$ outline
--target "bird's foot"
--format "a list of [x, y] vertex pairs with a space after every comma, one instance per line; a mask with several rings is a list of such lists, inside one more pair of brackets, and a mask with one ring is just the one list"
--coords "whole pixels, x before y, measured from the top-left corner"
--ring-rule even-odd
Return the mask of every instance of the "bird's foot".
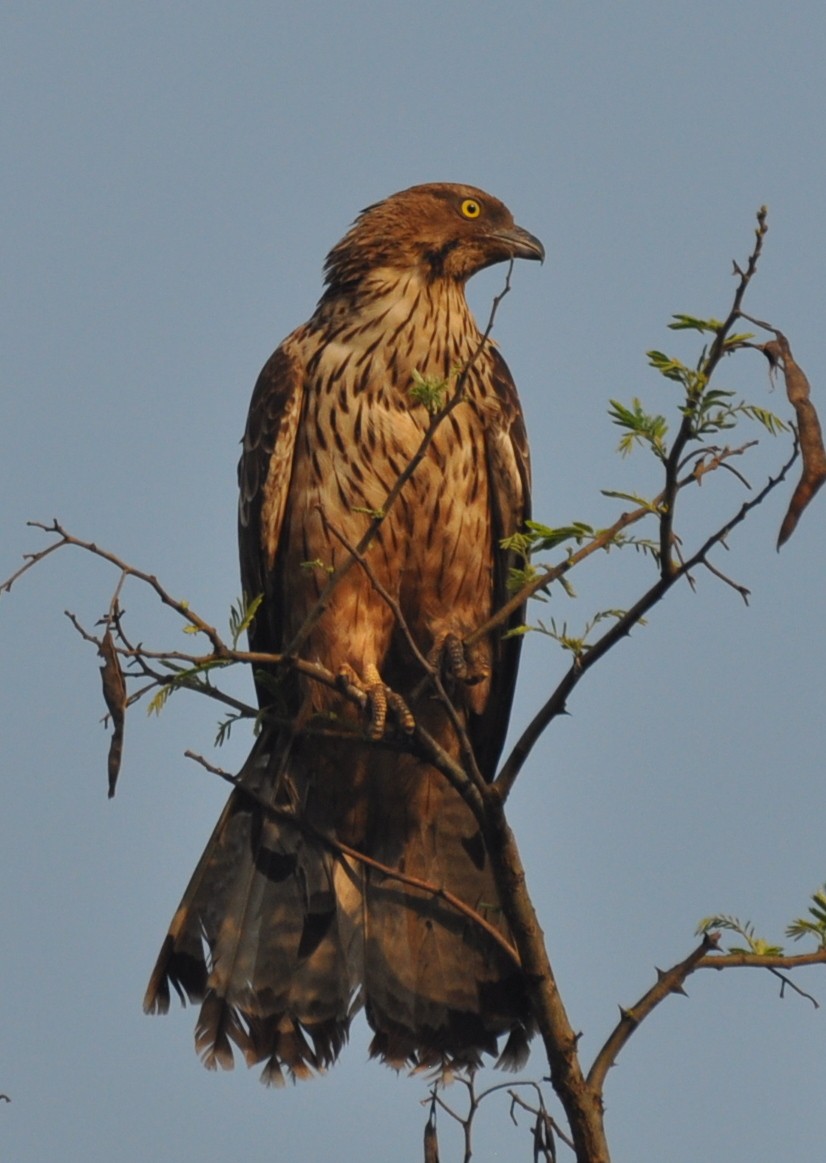
[[379, 740], [386, 734], [389, 715], [400, 729], [407, 734], [411, 734], [415, 728], [415, 719], [403, 698], [383, 682], [376, 667], [371, 663], [365, 667], [363, 679], [350, 664], [344, 663], [339, 667], [338, 676], [340, 682], [347, 690], [347, 694], [354, 694], [368, 715], [367, 737], [373, 740]]
[[455, 632], [448, 632], [438, 637], [427, 659], [433, 667], [439, 670], [448, 678], [468, 686], [474, 686], [484, 681], [488, 676], [488, 671], [485, 667], [477, 665], [472, 650], [468, 650], [460, 637]]

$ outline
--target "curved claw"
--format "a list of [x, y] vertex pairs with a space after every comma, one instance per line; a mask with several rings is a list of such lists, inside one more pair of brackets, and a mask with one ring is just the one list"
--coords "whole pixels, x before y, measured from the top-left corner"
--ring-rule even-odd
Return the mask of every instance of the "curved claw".
[[387, 730], [388, 711], [404, 733], [411, 734], [415, 728], [415, 719], [403, 698], [383, 682], [376, 667], [372, 664], [366, 665], [363, 680], [351, 666], [345, 662], [339, 669], [339, 678], [363, 697], [360, 701], [369, 714], [367, 733], [369, 740], [380, 740]]

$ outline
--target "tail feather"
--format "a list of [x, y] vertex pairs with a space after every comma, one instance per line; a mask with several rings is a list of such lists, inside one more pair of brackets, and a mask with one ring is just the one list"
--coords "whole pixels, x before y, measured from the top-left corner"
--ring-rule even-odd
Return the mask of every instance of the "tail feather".
[[208, 990], [202, 1002], [195, 1030], [195, 1042], [196, 1050], [202, 1062], [207, 1069], [214, 1070], [218, 1068], [229, 1070], [234, 1067], [234, 1057], [231, 1042], [244, 1052], [248, 1043], [247, 1034], [238, 1011], [213, 991]]
[[184, 1002], [201, 1003], [196, 1029], [196, 1048], [207, 1068], [233, 1068], [233, 1043], [250, 1065], [265, 1061], [264, 1080], [277, 1085], [285, 1072], [302, 1078], [333, 1063], [345, 1041], [361, 974], [357, 920], [360, 915], [360, 871], [288, 822], [274, 818], [241, 789], [233, 792], [180, 904], [151, 976], [144, 1002], [146, 1012], [167, 1013], [172, 986]]
[[[348, 847], [401, 874], [399, 878], [340, 850], [309, 828], [264, 808], [261, 793], [237, 788], [230, 797], [179, 906], [150, 979], [144, 1004], [147, 1012], [167, 1012], [173, 987], [183, 1002], [200, 1003], [195, 1045], [206, 1067], [232, 1069], [234, 1045], [249, 1065], [264, 1063], [262, 1079], [273, 1086], [322, 1071], [335, 1061], [348, 1037], [350, 1019], [363, 1002], [374, 1036], [369, 1053], [396, 1068], [451, 1070], [478, 1068], [483, 1054], [496, 1056], [501, 1035], [508, 1037], [498, 1064], [515, 1070], [524, 1062], [532, 1027], [524, 982], [498, 902], [498, 890], [477, 822], [461, 798], [436, 771], [407, 755], [377, 762], [371, 750], [367, 782], [360, 792], [369, 804], [369, 813], [348, 816], [361, 828], [338, 826]], [[291, 754], [305, 785], [316, 789], [311, 811], [330, 822], [344, 803], [339, 763], [317, 751]], [[340, 781], [327, 797], [318, 792], [325, 764]], [[247, 769], [261, 787], [264, 763], [255, 752]], [[464, 902], [464, 911], [453, 906], [443, 890]], [[312, 777], [302, 768], [312, 762]]]
[[375, 1032], [370, 1054], [396, 1066], [439, 1067], [446, 1070], [478, 1068], [483, 1054], [497, 1055], [499, 1036], [530, 1027], [529, 1005], [516, 955], [507, 951], [511, 939], [489, 858], [474, 815], [456, 792], [437, 771], [406, 755], [385, 771], [376, 763], [371, 793], [383, 824], [371, 838], [371, 851], [380, 861], [434, 887], [448, 890], [468, 907], [461, 912], [442, 896], [370, 872], [366, 884], [365, 989], [368, 1019]]

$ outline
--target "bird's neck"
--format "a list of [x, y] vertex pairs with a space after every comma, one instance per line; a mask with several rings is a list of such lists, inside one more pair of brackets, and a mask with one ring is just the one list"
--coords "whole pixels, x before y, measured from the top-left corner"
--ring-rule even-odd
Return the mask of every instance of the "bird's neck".
[[404, 363], [422, 374], [449, 376], [452, 370], [472, 357], [481, 337], [465, 297], [464, 284], [449, 278], [427, 278], [417, 269], [400, 271], [389, 268], [378, 268], [368, 273], [355, 288], [330, 289], [320, 303], [313, 320], [313, 329], [324, 333], [325, 341], [346, 345], [357, 355], [375, 348], [386, 348], [391, 343], [398, 363]]

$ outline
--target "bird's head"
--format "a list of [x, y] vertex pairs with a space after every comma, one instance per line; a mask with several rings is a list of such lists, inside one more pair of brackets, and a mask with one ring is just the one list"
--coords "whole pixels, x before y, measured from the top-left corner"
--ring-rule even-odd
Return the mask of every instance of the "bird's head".
[[544, 249], [539, 239], [515, 224], [512, 214], [501, 201], [473, 186], [443, 183], [432, 183], [409, 188], [365, 209], [345, 236], [331, 251], [325, 265], [325, 277], [331, 291], [358, 286], [367, 273], [380, 269], [403, 271], [419, 269], [427, 280], [443, 278], [463, 282], [479, 271], [493, 264], [517, 258], [544, 260]]

